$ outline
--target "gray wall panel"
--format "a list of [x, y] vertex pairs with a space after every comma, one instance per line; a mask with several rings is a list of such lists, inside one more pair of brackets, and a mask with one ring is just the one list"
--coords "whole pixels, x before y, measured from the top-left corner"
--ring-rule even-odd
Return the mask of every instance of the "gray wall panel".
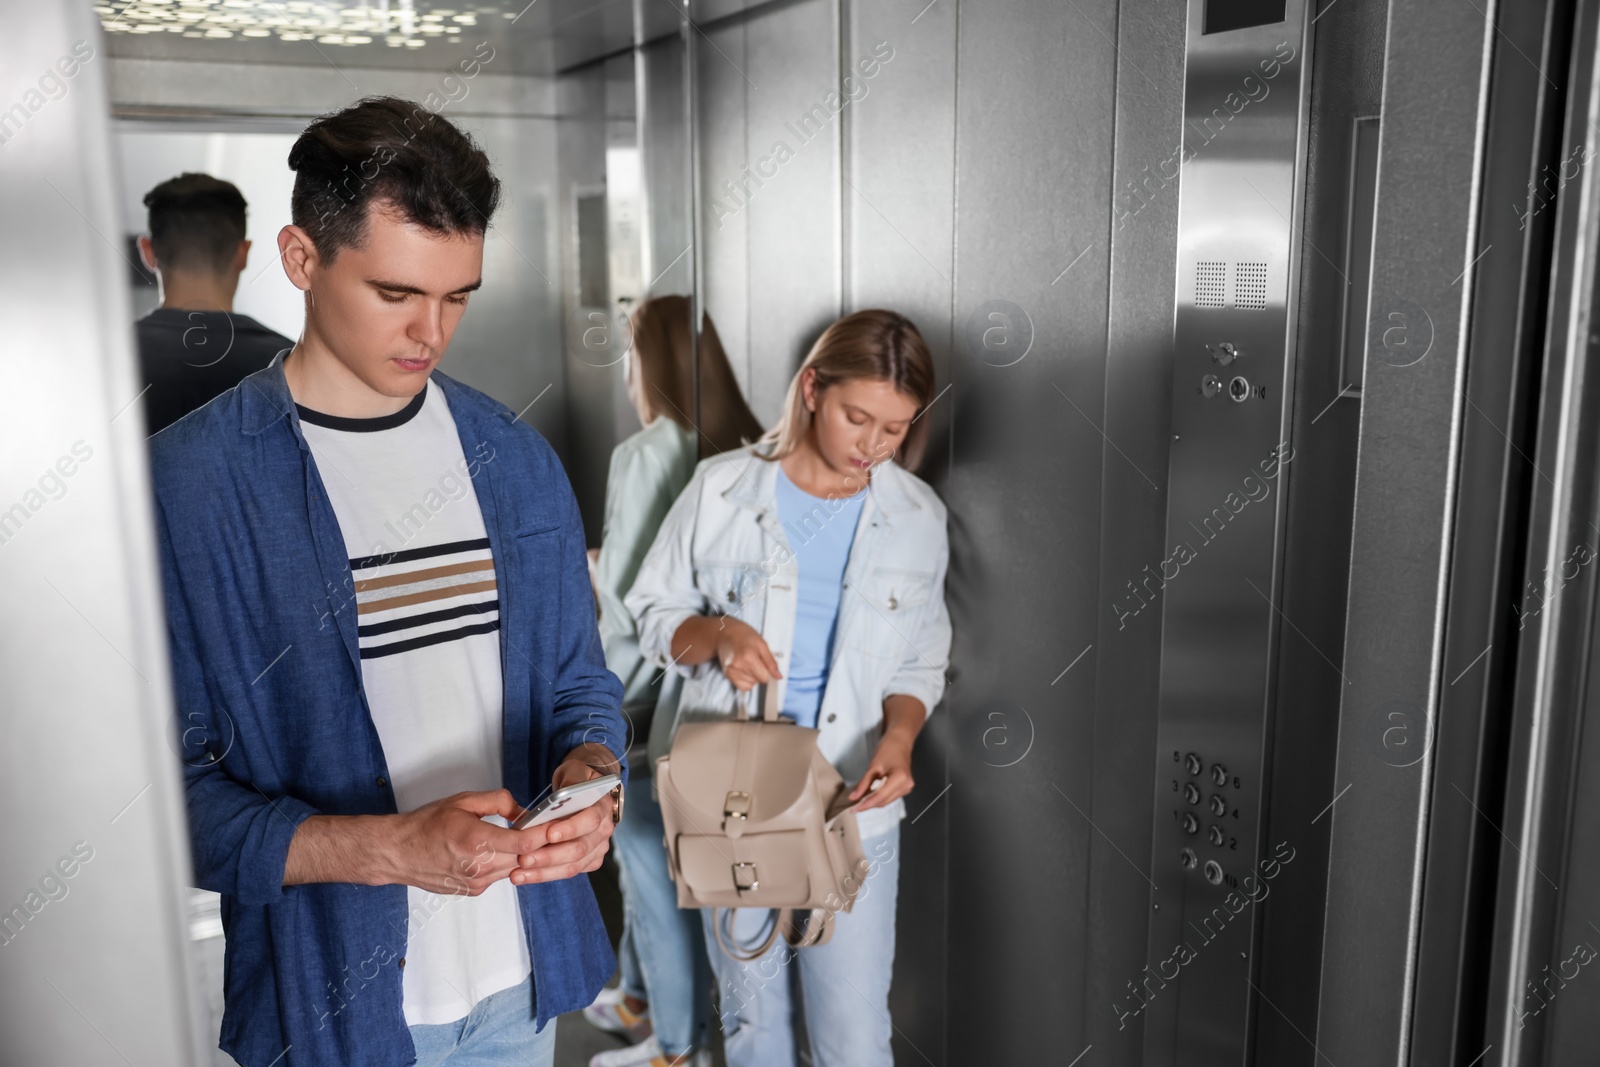
[[1419, 0], [1390, 8], [1371, 294], [1375, 316], [1401, 300], [1425, 309], [1432, 326], [1432, 349], [1418, 362], [1396, 367], [1367, 346], [1343, 673], [1349, 680], [1341, 707], [1336, 785], [1349, 788], [1333, 810], [1317, 1045], [1334, 1063], [1405, 1063], [1410, 1008], [1409, 974], [1416, 923], [1430, 759], [1402, 769], [1379, 760], [1383, 704], [1400, 700], [1433, 715], [1439, 684], [1441, 577], [1448, 542], [1453, 459], [1458, 424], [1462, 303], [1469, 291], [1475, 212], [1473, 191], [1484, 72], [1493, 31], [1480, 12], [1440, 0]]
[[[554, 239], [559, 265], [547, 288], [560, 315], [558, 332], [564, 343], [553, 355], [558, 374], [551, 374], [553, 388], [536, 402], [528, 415], [533, 416], [545, 405], [564, 413], [566, 425], [565, 463], [584, 517], [588, 545], [598, 546], [602, 531], [605, 487], [611, 449], [626, 432], [616, 424], [615, 392], [621, 387], [623, 367], [607, 348], [593, 353], [582, 344], [590, 323], [587, 312], [607, 310], [579, 306], [577, 197], [594, 194], [605, 187], [607, 65], [595, 64], [562, 78], [560, 88], [562, 118], [557, 133], [558, 178], [551, 207], [557, 225]], [[533, 400], [538, 390], [513, 405], [517, 408]]]
[[[945, 489], [952, 516], [951, 607], [957, 625], [953, 661], [961, 666], [948, 700], [957, 735], [951, 747], [951, 886], [949, 1002], [960, 1007], [962, 1023], [949, 1033], [951, 1062], [1024, 1062], [1031, 1058], [1072, 1059], [1087, 1044], [1083, 1016], [1090, 857], [1100, 853], [1093, 813], [1137, 794], [1100, 801], [1092, 791], [1094, 673], [1087, 661], [1066, 669], [1095, 639], [1101, 613], [1096, 599], [1102, 477], [1141, 481], [1148, 475], [1110, 463], [1102, 434], [1108, 251], [1105, 241], [1112, 164], [1116, 5], [1108, 0], [1067, 4], [1012, 1], [961, 7], [959, 27], [954, 407], [954, 462]], [[1031, 320], [1032, 348], [1016, 363], [972, 347], [963, 338], [968, 320], [993, 300], [1010, 301]], [[1032, 744], [1020, 761], [984, 746], [997, 725]], [[1052, 1005], [1049, 1025], [1015, 1025], [1016, 1007], [1023, 1003]]]
[[[872, 307], [892, 308], [913, 319], [931, 349], [938, 391], [951, 385], [954, 210], [955, 87], [955, 8], [939, 4], [911, 24], [905, 10], [880, 4], [851, 4], [841, 55], [858, 99], [845, 107], [844, 244], [847, 312]], [[901, 892], [898, 905], [896, 967], [890, 1005], [897, 1032], [896, 1056], [899, 1063], [947, 1063], [946, 1030], [964, 1025], [965, 1015], [951, 1013], [943, 995], [948, 982], [946, 939], [925, 934], [950, 928], [946, 886], [951, 862], [949, 839], [948, 750], [953, 736], [950, 700], [935, 708], [914, 753], [915, 790], [907, 799], [911, 819], [902, 825], [901, 884], [915, 889]], [[941, 491], [950, 463], [952, 388], [922, 417], [930, 422], [928, 449], [918, 474]], [[857, 64], [883, 43], [894, 57], [867, 78]]]
[[1367, 291], [1349, 288], [1360, 275], [1346, 255], [1354, 117], [1379, 114], [1387, 5], [1386, 0], [1346, 0], [1317, 19], [1310, 62], [1313, 82], [1306, 161], [1305, 218], [1298, 223], [1309, 245], [1301, 256], [1292, 442], [1294, 458], [1284, 485], [1287, 503], [1280, 608], [1291, 625], [1280, 625], [1268, 803], [1261, 840], [1264, 854], [1287, 842], [1297, 857], [1272, 884], [1272, 896], [1262, 903], [1256, 982], [1271, 1001], [1255, 1005], [1255, 1053], [1259, 1062], [1311, 1067], [1317, 1055], [1305, 1040], [1316, 1024], [1322, 913], [1325, 906], [1328, 818], [1323, 812], [1336, 790], [1330, 753], [1336, 750], [1343, 682], [1337, 665], [1342, 663], [1360, 396], [1340, 393], [1347, 383], [1340, 380], [1341, 326], [1347, 296], [1363, 309]]
[[[711, 31], [698, 54], [699, 97], [697, 102], [701, 159], [702, 306], [715, 325], [742, 393], [748, 397], [751, 388], [748, 235], [751, 213], [742, 206], [746, 187], [759, 197], [765, 193], [744, 179], [745, 168], [756, 161], [749, 155], [748, 116], [750, 85], [741, 71], [747, 69], [746, 24], [741, 20]], [[732, 197], [723, 183], [729, 183], [736, 192]]]
[[[1151, 755], [1155, 746], [1161, 634], [1160, 615], [1142, 612], [1122, 626], [1110, 605], [1127, 597], [1126, 583], [1169, 554], [1164, 539], [1171, 396], [1168, 387], [1173, 330], [1178, 184], [1144, 185], [1180, 145], [1187, 10], [1180, 4], [1158, 6], [1124, 2], [1115, 34], [1123, 60], [1117, 68], [1116, 165], [1106, 234], [1111, 247], [1104, 431], [1120, 450], [1104, 448], [1096, 647], [1076, 669], [1095, 668], [1093, 814], [1106, 838], [1095, 837], [1089, 877], [1090, 911], [1085, 962], [1085, 1043], [1093, 1043], [1095, 1062], [1131, 1066], [1141, 1063], [1143, 1026], [1136, 1020], [1123, 1021], [1114, 1005], [1127, 1003], [1126, 981], [1142, 981], [1144, 967], [1156, 953], [1145, 952], [1150, 887], [1141, 874], [1151, 854]], [[1147, 472], [1161, 489], [1126, 475], [1130, 462]], [[1087, 258], [1056, 286], [1063, 286], [1088, 264]], [[1127, 855], [1119, 858], [1107, 839]]]
[[[778, 418], [790, 379], [813, 341], [839, 313], [839, 239], [838, 116], [813, 120], [817, 125], [800, 129], [801, 117], [823, 103], [837, 82], [837, 42], [832, 0], [809, 0], [753, 16], [747, 23], [745, 76], [757, 87], [748, 94], [746, 141], [757, 165], [781, 141], [792, 154], [787, 162], [766, 167], [777, 172], [748, 201], [748, 236], [752, 253], [748, 263], [750, 377], [747, 399], [759, 422], [769, 426]], [[712, 53], [701, 53], [704, 66], [723, 61]], [[709, 194], [714, 174], [707, 172], [705, 189]]]
[[642, 181], [646, 194], [646, 250], [644, 269], [647, 297], [691, 293], [693, 257], [689, 253], [690, 231], [688, 189], [688, 131], [684, 93], [684, 46], [680, 37], [667, 37], [641, 48], [639, 111]]
[[[0, 427], [0, 582], [7, 604], [0, 658], [6, 691], [1, 703], [0, 794], [6, 813], [0, 907], [7, 921], [0, 944], [0, 1058], [9, 1063], [71, 1067], [90, 1063], [199, 1064], [215, 1035], [202, 1033], [203, 1012], [186, 953], [190, 858], [176, 748], [143, 419], [132, 332], [127, 265], [118, 236], [116, 166], [106, 114], [105, 41], [87, 4], [9, 5], [6, 36], [0, 42], [0, 88], [9, 104], [30, 91], [41, 105], [13, 109], [0, 174], [0, 206], [7, 249], [28, 249], [3, 263], [9, 337], [5, 366], [8, 389], [20, 402]], [[47, 99], [34, 86], [76, 43], [92, 56]]]

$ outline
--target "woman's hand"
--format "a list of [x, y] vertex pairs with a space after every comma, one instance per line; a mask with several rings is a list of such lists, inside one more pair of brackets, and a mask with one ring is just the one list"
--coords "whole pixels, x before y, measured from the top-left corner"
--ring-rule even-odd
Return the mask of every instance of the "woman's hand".
[[716, 656], [724, 674], [739, 691], [747, 691], [760, 684], [769, 683], [781, 677], [778, 665], [768, 645], [758, 631], [743, 621], [726, 616], [717, 617]]
[[[880, 742], [866, 771], [849, 796], [852, 802], [865, 797], [856, 807], [857, 812], [887, 805], [911, 792], [914, 786], [911, 770], [911, 758], [912, 742], [897, 734], [886, 734]], [[876, 789], [872, 788], [874, 781], [881, 782]]]
[[895, 693], [885, 697], [883, 707], [883, 731], [869, 766], [849, 795], [852, 802], [865, 797], [856, 807], [857, 811], [885, 806], [910, 793], [914, 786], [911, 770], [911, 752], [926, 718], [925, 706], [916, 697]]

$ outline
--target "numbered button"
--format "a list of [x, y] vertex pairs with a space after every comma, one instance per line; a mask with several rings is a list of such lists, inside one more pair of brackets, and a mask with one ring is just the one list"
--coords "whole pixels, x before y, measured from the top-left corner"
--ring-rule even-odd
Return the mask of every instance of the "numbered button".
[[1224, 835], [1222, 830], [1216, 825], [1212, 825], [1208, 828], [1207, 835], [1208, 839], [1214, 846], [1221, 847], [1224, 842]]
[[1224, 878], [1222, 866], [1214, 860], [1209, 860], [1205, 862], [1204, 870], [1204, 874], [1207, 881], [1214, 885], [1220, 885]]
[[1209, 806], [1212, 813], [1219, 817], [1225, 816], [1227, 812], [1227, 804], [1224, 798], [1219, 795], [1212, 795], [1209, 802]]
[[1191, 776], [1199, 775], [1203, 768], [1202, 762], [1196, 753], [1190, 752], [1185, 758], [1185, 765], [1188, 772]]
[[1191, 848], [1185, 847], [1180, 851], [1180, 864], [1185, 869], [1192, 869], [1196, 866], [1198, 862], [1196, 854]]
[[1183, 793], [1187, 802], [1192, 805], [1198, 803], [1200, 799], [1200, 792], [1197, 786], [1192, 782], [1184, 783]]
[[1219, 787], [1227, 786], [1228, 778], [1228, 773], [1225, 767], [1219, 763], [1211, 765], [1211, 778], [1214, 784]]
[[1198, 832], [1199, 826], [1198, 820], [1193, 813], [1185, 812], [1182, 817], [1181, 822], [1183, 829], [1186, 834], [1194, 834]]

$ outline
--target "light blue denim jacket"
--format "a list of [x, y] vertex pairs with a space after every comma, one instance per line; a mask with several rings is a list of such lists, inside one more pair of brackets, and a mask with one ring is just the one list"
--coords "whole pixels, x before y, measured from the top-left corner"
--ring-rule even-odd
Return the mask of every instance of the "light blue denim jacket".
[[[931, 714], [943, 695], [952, 632], [943, 593], [949, 559], [945, 507], [927, 484], [890, 460], [874, 468], [845, 571], [830, 673], [818, 719], [820, 750], [851, 784], [863, 776], [882, 733], [882, 700], [896, 693], [915, 696]], [[740, 698], [715, 659], [691, 667], [671, 660], [671, 639], [684, 620], [694, 614], [726, 614], [740, 619], [762, 632], [783, 674], [776, 697], [782, 706], [796, 616], [798, 565], [776, 510], [776, 463], [758, 457], [755, 445], [700, 461], [691, 482], [669, 512], [624, 601], [638, 622], [640, 649], [653, 663], [684, 676], [675, 724], [728, 717]], [[890, 830], [906, 813], [904, 799], [860, 814], [860, 833], [869, 838]], [[655, 731], [649, 753], [652, 762], [666, 751], [671, 731]], [[804, 523], [825, 523], [835, 516], [821, 500]]]

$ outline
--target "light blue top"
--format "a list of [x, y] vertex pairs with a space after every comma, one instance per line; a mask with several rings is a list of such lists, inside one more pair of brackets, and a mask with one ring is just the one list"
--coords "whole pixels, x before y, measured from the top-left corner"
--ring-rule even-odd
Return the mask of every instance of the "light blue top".
[[796, 616], [783, 711], [801, 725], [815, 728], [828, 676], [845, 568], [867, 489], [848, 497], [830, 499], [813, 496], [797, 487], [785, 474], [779, 462], [775, 487], [777, 513], [799, 567]]

